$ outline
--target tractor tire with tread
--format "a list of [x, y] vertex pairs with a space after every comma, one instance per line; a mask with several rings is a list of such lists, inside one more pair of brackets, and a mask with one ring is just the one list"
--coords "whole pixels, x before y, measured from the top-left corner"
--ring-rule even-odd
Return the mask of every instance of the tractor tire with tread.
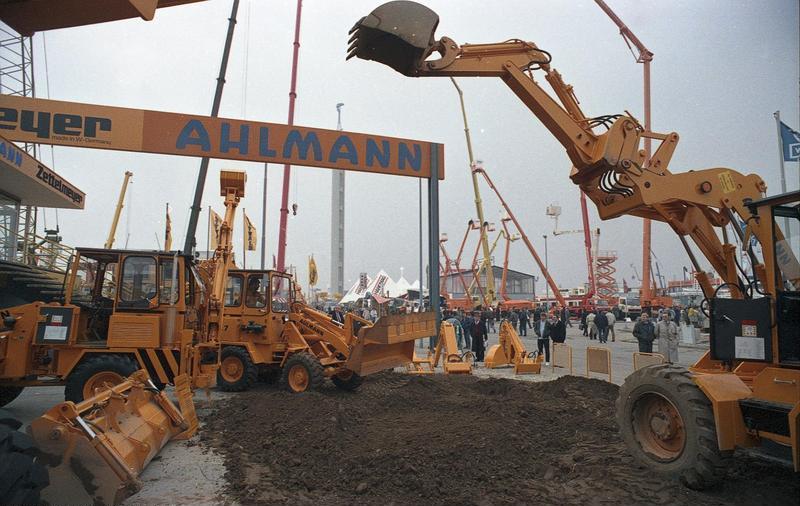
[[[222, 391], [231, 392], [239, 392], [247, 390], [258, 380], [258, 368], [253, 362], [248, 352], [245, 348], [238, 346], [226, 346], [221, 353], [221, 365], [217, 372], [217, 384]], [[225, 367], [226, 360], [238, 362], [232, 375], [222, 369]]]
[[284, 388], [293, 393], [299, 393], [311, 390], [317, 390], [323, 383], [325, 378], [323, 368], [318, 359], [312, 354], [308, 352], [300, 352], [292, 355], [287, 359], [284, 365], [281, 378], [281, 383]]
[[124, 379], [139, 369], [138, 364], [131, 358], [123, 355], [100, 353], [90, 355], [86, 357], [71, 371], [66, 380], [65, 391], [64, 396], [66, 401], [71, 401], [77, 403], [84, 400], [84, 386], [95, 376], [102, 373], [112, 373]]
[[357, 374], [351, 371], [346, 371], [350, 374], [340, 375], [335, 375], [330, 378], [337, 388], [347, 391], [355, 391], [362, 385], [364, 380], [363, 376]]
[[[637, 461], [657, 473], [677, 478], [687, 487], [696, 490], [707, 489], [719, 483], [725, 476], [732, 451], [721, 451], [718, 446], [715, 422], [711, 402], [691, 378], [691, 374], [686, 368], [670, 364], [660, 364], [642, 368], [632, 373], [620, 388], [616, 404], [616, 415], [620, 433], [630, 452]], [[663, 421], [676, 419], [663, 416], [673, 408], [650, 410], [651, 418], [647, 421], [641, 412], [654, 404], [661, 406], [672, 406], [679, 415], [679, 423], [670, 424]], [[675, 444], [670, 440], [677, 440], [677, 445], [664, 451], [660, 446]], [[661, 453], [660, 457], [653, 452]]]
[[17, 421], [8, 424], [9, 420], [3, 419], [0, 423], [0, 504], [13, 506], [20, 505], [36, 505], [40, 503], [40, 493], [49, 483], [48, 470], [37, 459], [38, 451], [32, 438], [26, 434], [17, 430], [21, 424]]
[[4, 386], [0, 386], [0, 407], [3, 407], [10, 403], [18, 397], [23, 391], [24, 387]]

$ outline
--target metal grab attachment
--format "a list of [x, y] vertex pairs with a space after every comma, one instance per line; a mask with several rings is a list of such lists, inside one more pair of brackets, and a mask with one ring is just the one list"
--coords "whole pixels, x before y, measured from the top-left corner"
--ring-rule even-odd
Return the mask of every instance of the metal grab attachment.
[[474, 355], [469, 351], [460, 354], [456, 340], [454, 325], [442, 321], [439, 334], [433, 356], [429, 355], [425, 358], [420, 358], [415, 355], [412, 361], [407, 364], [407, 369], [409, 373], [416, 374], [433, 374], [441, 358], [442, 364], [445, 374], [471, 374], [474, 360]]
[[141, 488], [140, 475], [149, 463], [169, 441], [175, 438], [191, 437], [197, 430], [197, 420], [192, 399], [184, 399], [186, 391], [178, 392], [182, 413], [164, 393], [153, 388], [146, 372], [140, 370], [120, 384], [102, 390], [80, 403], [66, 402], [57, 405], [32, 422], [28, 430], [42, 453], [42, 461], [48, 468], [51, 485], [42, 492], [43, 498], [52, 504], [117, 504]]

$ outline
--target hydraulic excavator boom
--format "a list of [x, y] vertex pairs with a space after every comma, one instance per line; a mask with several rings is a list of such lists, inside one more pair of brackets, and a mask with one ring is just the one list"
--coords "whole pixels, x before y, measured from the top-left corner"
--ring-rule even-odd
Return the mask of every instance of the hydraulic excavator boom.
[[[800, 472], [800, 348], [797, 318], [800, 307], [800, 255], [788, 230], [782, 230], [776, 216], [800, 223], [800, 191], [763, 199], [767, 186], [757, 174], [745, 175], [724, 167], [673, 173], [668, 168], [679, 138], [675, 132], [664, 134], [649, 131], [630, 113], [589, 117], [583, 115], [573, 90], [551, 66], [550, 53], [518, 38], [495, 44], [459, 44], [447, 37], [433, 38], [440, 18], [425, 6], [409, 1], [394, 1], [380, 6], [353, 26], [348, 56], [381, 62], [407, 76], [473, 76], [500, 77], [562, 145], [574, 166], [569, 176], [595, 204], [602, 220], [628, 215], [666, 222], [678, 236], [697, 273], [699, 283], [709, 303], [711, 327], [710, 350], [689, 370], [673, 364], [652, 365], [633, 372], [621, 387], [616, 409], [620, 432], [634, 458], [655, 472], [674, 477], [693, 489], [707, 488], [724, 479], [726, 462], [736, 447], [756, 446], [766, 439], [790, 449], [795, 470]], [[686, 237], [691, 239], [725, 283], [714, 290], [708, 272], [703, 272]], [[740, 267], [736, 250], [737, 239], [749, 254], [753, 278]], [[543, 71], [558, 100], [551, 97], [533, 78], [534, 71]], [[649, 161], [641, 142], [648, 139], [659, 143]], [[760, 261], [750, 239], [755, 236], [763, 251]], [[730, 291], [729, 299], [716, 296], [722, 286]], [[729, 228], [737, 238], [729, 241]], [[596, 134], [599, 125], [608, 129]]]

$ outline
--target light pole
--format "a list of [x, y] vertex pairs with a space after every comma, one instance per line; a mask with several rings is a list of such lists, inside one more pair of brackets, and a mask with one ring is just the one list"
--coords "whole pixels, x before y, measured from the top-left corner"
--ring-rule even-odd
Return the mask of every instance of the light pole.
[[[345, 206], [344, 200], [345, 196], [345, 171], [341, 170], [333, 170], [332, 175], [331, 222], [331, 284], [334, 291], [343, 294], [345, 288], [343, 283], [344, 275], [344, 262]], [[342, 131], [342, 108], [345, 104], [340, 102], [336, 104], [337, 116], [337, 130]]]
[[[545, 270], [549, 273], [548, 259], [547, 236], [546, 234], [542, 236], [544, 240], [545, 244]], [[549, 284], [546, 284], [546, 297], [545, 308], [549, 310]]]

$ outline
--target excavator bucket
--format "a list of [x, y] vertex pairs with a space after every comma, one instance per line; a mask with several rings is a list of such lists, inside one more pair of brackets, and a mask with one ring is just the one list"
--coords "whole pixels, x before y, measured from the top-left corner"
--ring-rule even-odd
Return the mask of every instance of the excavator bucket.
[[350, 31], [350, 36], [347, 60], [355, 56], [362, 59], [378, 61], [407, 76], [412, 76], [429, 54], [435, 44], [434, 34], [439, 22], [439, 16], [426, 6], [410, 1], [392, 1], [379, 6], [367, 16], [358, 21]]
[[220, 195], [226, 197], [229, 191], [235, 192], [240, 197], [244, 197], [245, 193], [246, 173], [239, 171], [232, 171], [222, 170], [220, 173]]
[[185, 413], [180, 412], [164, 393], [158, 391], [143, 371], [138, 371], [124, 382], [101, 391], [80, 403], [66, 402], [57, 405], [31, 423], [28, 431], [36, 442], [42, 455], [41, 460], [48, 468], [51, 485], [42, 491], [42, 498], [50, 504], [76, 504], [115, 505], [141, 488], [139, 476], [148, 464], [172, 438], [191, 436], [197, 428], [193, 403], [190, 408], [184, 399], [179, 399]]
[[424, 338], [436, 334], [435, 326], [436, 316], [434, 312], [427, 312], [404, 315], [393, 315], [381, 317], [373, 326], [360, 329], [358, 339], [344, 367], [362, 376], [388, 369], [404, 366], [414, 361], [414, 340]]

